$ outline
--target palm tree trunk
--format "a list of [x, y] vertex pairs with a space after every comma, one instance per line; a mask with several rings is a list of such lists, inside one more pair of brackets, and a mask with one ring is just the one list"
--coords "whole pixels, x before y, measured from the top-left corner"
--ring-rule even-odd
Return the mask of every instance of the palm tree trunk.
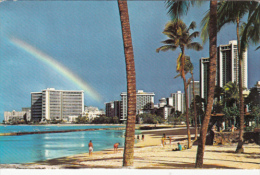
[[188, 108], [189, 110], [188, 105], [188, 101], [187, 88], [187, 84], [185, 74], [185, 69], [184, 71], [185, 65], [185, 58], [184, 49], [182, 49], [182, 62], [181, 60], [182, 68], [181, 74], [184, 84], [185, 97], [186, 115], [186, 120], [187, 132], [188, 140], [188, 144], [187, 148], [191, 148], [191, 137], [190, 132], [189, 121]]
[[196, 108], [195, 95], [195, 85], [193, 73], [191, 73], [192, 77], [193, 85], [193, 99], [194, 113], [195, 127], [195, 140], [197, 140], [198, 131], [197, 122], [197, 112]]
[[209, 73], [208, 95], [208, 97], [206, 111], [204, 119], [202, 123], [199, 140], [198, 141], [198, 145], [195, 168], [202, 168], [203, 166], [203, 160], [205, 147], [206, 137], [207, 132], [213, 104], [214, 94], [215, 84], [216, 72], [216, 68], [217, 48], [217, 2], [216, 0], [214, 1], [210, 1], [210, 10], [209, 31], [209, 48], [210, 52]]
[[118, 4], [119, 8], [120, 16], [122, 31], [124, 47], [125, 60], [126, 64], [127, 84], [127, 121], [125, 138], [125, 142], [123, 160], [123, 166], [124, 166], [128, 167], [133, 166], [134, 152], [135, 132], [136, 107], [136, 84], [135, 67], [133, 49], [131, 35], [129, 19], [128, 11], [127, 2], [126, 0], [118, 0]]
[[239, 27], [240, 20], [238, 16], [237, 18], [237, 46], [238, 50], [239, 64], [239, 97], [240, 101], [239, 105], [240, 111], [240, 124], [239, 137], [239, 141], [236, 150], [236, 152], [241, 152], [240, 149], [242, 149], [243, 145], [243, 138], [244, 120], [244, 110], [243, 93], [243, 88], [242, 71], [242, 54], [240, 54], [241, 52], [240, 42]]

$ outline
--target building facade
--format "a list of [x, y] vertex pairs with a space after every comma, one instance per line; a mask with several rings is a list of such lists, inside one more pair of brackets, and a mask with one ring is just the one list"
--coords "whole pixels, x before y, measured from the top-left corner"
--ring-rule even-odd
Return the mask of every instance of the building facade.
[[116, 117], [114, 116], [118, 117], [119, 120], [122, 115], [122, 101], [112, 101], [108, 103], [106, 103], [106, 116], [109, 117]]
[[105, 112], [102, 110], [100, 110], [96, 107], [90, 106], [86, 106], [84, 110], [83, 115], [88, 117], [89, 120], [92, 120], [96, 118], [96, 117], [100, 117], [101, 115], [105, 115]]
[[181, 91], [177, 91], [177, 93], [172, 93], [171, 96], [168, 101], [169, 101], [168, 106], [172, 106], [169, 104], [173, 104], [172, 105], [175, 110], [175, 111], [179, 111], [183, 113], [185, 112], [185, 100], [184, 93], [181, 93]]
[[4, 119], [5, 123], [11, 123], [15, 121], [20, 121], [24, 120], [23, 121], [27, 120], [27, 122], [31, 121], [31, 110], [29, 109], [25, 110], [25, 109], [21, 111], [14, 111], [16, 110], [10, 111], [5, 111], [4, 114]]
[[[154, 95], [156, 95], [152, 92], [145, 92], [142, 90], [138, 90], [136, 94], [136, 114], [138, 114], [142, 111], [144, 110], [148, 110], [153, 109], [154, 105]], [[122, 110], [121, 115], [122, 113], [120, 120], [122, 121], [126, 121], [127, 119], [127, 94], [126, 92], [122, 92], [121, 95], [122, 106]]]
[[47, 88], [46, 90], [42, 90], [42, 92], [32, 92], [31, 95], [31, 102], [32, 120], [35, 121], [55, 120], [63, 120], [67, 121], [69, 120], [69, 116], [78, 116], [82, 114], [84, 110], [84, 91], [72, 91], [60, 90], [56, 90], [53, 88]]
[[[189, 107], [190, 107], [193, 100], [193, 82], [192, 80], [188, 86], [187, 93], [188, 91], [188, 101]], [[200, 93], [200, 82], [198, 81], [194, 81], [194, 93], [196, 98], [197, 94], [199, 97]]]
[[[226, 83], [230, 81], [239, 83], [239, 60], [238, 56], [237, 41], [233, 40], [228, 42], [230, 43], [226, 45], [221, 45], [218, 47], [218, 51], [217, 68], [218, 69], [217, 76], [217, 85], [221, 87], [224, 87]], [[243, 86], [244, 88], [248, 88], [248, 76], [247, 55], [247, 50], [243, 52], [242, 67], [242, 76]]]
[[[237, 40], [233, 40], [228, 42], [230, 43], [226, 45], [220, 45], [217, 50], [217, 58], [216, 77], [216, 81], [215, 85], [221, 87], [223, 87], [230, 81], [239, 83], [239, 63], [237, 45]], [[207, 88], [208, 82], [209, 58], [201, 58], [200, 61], [200, 92], [201, 98], [204, 98], [207, 104]], [[248, 88], [248, 74], [247, 55], [247, 50], [243, 52], [242, 69], [242, 76], [243, 86], [244, 88]]]
[[206, 102], [207, 98], [208, 82], [208, 78], [209, 62], [209, 58], [201, 58], [200, 61], [200, 94], [201, 98], [204, 98]]

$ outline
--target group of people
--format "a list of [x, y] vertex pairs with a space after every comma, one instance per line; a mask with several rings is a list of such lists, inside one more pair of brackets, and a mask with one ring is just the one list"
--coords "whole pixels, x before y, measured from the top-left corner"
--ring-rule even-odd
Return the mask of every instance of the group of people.
[[[163, 136], [161, 140], [163, 148], [166, 144], [166, 142], [167, 138], [165, 134], [163, 134]], [[168, 136], [169, 141], [170, 146], [173, 138], [169, 136], [169, 138]]]
[[[89, 156], [92, 156], [93, 150], [94, 150], [92, 141], [91, 139], [88, 145], [89, 149]], [[119, 147], [120, 143], [115, 143], [114, 146], [114, 153], [117, 153], [118, 149], [118, 145]]]
[[[165, 134], [163, 134], [161, 141], [162, 143], [163, 148], [166, 144], [166, 142], [167, 138]], [[179, 151], [183, 150], [183, 148], [181, 144], [179, 143], [181, 142], [176, 143], [178, 144], [178, 148], [172, 150], [175, 151]], [[173, 137], [168, 136], [170, 137], [168, 137], [169, 141], [169, 144], [170, 146], [173, 139], [174, 141]]]
[[[142, 134], [142, 138], [141, 138], [143, 142], [144, 140], [144, 134]], [[139, 135], [137, 135], [137, 139], [139, 140]]]

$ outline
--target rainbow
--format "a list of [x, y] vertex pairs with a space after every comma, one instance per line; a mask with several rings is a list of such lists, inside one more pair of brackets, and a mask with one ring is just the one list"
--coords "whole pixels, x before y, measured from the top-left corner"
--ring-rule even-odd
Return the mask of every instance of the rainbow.
[[66, 67], [60, 63], [55, 60], [55, 59], [39, 50], [27, 43], [19, 39], [15, 38], [10, 38], [11, 43], [30, 54], [42, 62], [48, 65], [58, 72], [66, 78], [77, 85], [78, 86], [83, 89], [85, 93], [93, 99], [99, 102], [101, 101], [101, 98], [99, 94], [94, 90], [84, 81], [82, 79], [72, 72]]

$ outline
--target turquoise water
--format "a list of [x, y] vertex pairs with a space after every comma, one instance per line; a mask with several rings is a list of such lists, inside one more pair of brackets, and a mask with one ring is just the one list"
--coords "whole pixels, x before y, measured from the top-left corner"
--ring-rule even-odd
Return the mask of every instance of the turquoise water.
[[74, 125], [69, 126], [59, 125], [61, 126], [55, 125], [43, 125], [45, 126], [37, 125], [3, 125], [1, 126], [0, 127], [0, 133], [4, 133], [21, 132], [26, 132], [49, 131], [65, 130], [78, 129], [88, 129], [105, 128], [111, 128], [111, 127], [115, 128], [120, 127], [124, 127], [122, 126], [112, 126], [94, 125], [78, 125], [80, 126]]
[[[113, 148], [114, 143], [119, 142], [121, 147], [125, 146], [124, 145], [124, 134], [125, 130], [98, 130], [94, 131], [73, 132], [63, 133], [59, 133], [37, 134], [17, 136], [0, 136], [0, 163], [3, 164], [28, 163], [33, 162], [62, 157], [88, 152], [88, 146], [89, 140], [92, 140], [94, 148], [94, 151], [98, 151], [110, 148]], [[0, 132], [9, 132], [13, 131], [18, 132], [33, 131], [34, 127], [42, 131], [51, 129], [52, 130], [81, 129], [96, 128], [101, 128], [112, 127], [110, 126], [60, 126], [62, 127], [54, 126], [5, 126], [0, 126]]]

